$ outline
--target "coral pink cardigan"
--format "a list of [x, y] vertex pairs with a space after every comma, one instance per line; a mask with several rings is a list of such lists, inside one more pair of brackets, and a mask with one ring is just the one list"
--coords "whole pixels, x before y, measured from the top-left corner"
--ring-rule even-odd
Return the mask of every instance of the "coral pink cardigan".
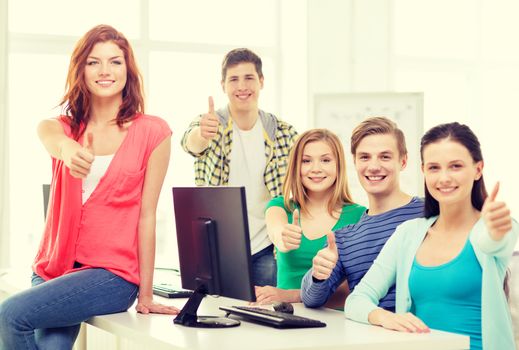
[[[53, 174], [46, 222], [43, 237], [33, 265], [33, 271], [46, 280], [77, 270], [74, 266], [75, 261], [82, 266], [78, 269], [93, 268], [104, 268], [132, 283], [139, 285], [138, 236], [138, 226], [143, 185], [148, 159], [155, 148], [172, 133], [166, 122], [158, 117], [138, 114], [129, 127], [127, 135], [114, 156], [106, 172], [87, 201], [82, 205], [82, 180], [72, 177], [62, 160], [52, 159]], [[72, 137], [67, 117], [62, 116], [58, 118], [67, 136]]]

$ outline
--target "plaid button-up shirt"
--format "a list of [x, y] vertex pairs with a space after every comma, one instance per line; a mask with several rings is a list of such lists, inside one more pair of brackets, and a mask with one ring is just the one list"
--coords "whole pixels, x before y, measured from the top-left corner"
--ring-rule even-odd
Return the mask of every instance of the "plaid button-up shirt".
[[[199, 154], [192, 153], [186, 148], [187, 136], [193, 128], [199, 126], [201, 116], [192, 122], [184, 134], [181, 143], [184, 150], [195, 157], [194, 165], [195, 173], [195, 182], [198, 187], [208, 185], [212, 186], [227, 185], [229, 180], [230, 166], [229, 156], [232, 150], [233, 132], [233, 125], [228, 108], [222, 108], [216, 112], [220, 120], [217, 135], [203, 152]], [[263, 126], [264, 143], [265, 147], [266, 167], [264, 173], [264, 183], [272, 198], [281, 195], [283, 179], [286, 173], [288, 162], [288, 154], [297, 134], [295, 128], [289, 124], [278, 119], [273, 115], [260, 110], [259, 116]]]

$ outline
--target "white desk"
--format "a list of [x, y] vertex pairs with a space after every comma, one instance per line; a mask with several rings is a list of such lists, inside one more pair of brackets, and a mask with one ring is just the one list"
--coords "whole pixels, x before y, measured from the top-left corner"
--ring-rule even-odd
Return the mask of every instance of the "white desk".
[[[203, 350], [216, 349], [240, 350], [271, 349], [317, 349], [368, 350], [372, 349], [397, 350], [416, 350], [469, 349], [469, 338], [444, 332], [434, 331], [428, 334], [412, 334], [389, 331], [381, 328], [357, 323], [346, 319], [342, 312], [326, 309], [307, 309], [301, 304], [294, 304], [295, 314], [315, 318], [327, 323], [327, 327], [308, 329], [286, 329], [282, 330], [243, 321], [239, 327], [222, 329], [191, 328], [172, 324], [173, 316], [159, 315], [144, 315], [136, 313], [133, 308], [126, 313], [94, 317], [87, 322], [91, 325], [97, 327], [121, 337], [125, 337], [141, 343], [150, 349], [199, 349]], [[206, 297], [199, 308], [199, 315], [223, 315], [222, 311], [217, 308], [221, 305], [238, 305], [246, 303], [234, 299]], [[181, 307], [187, 299], [168, 299], [160, 298], [160, 302]]]
[[[328, 309], [307, 309], [301, 304], [294, 304], [295, 314], [321, 320], [327, 324], [325, 328], [293, 329], [282, 330], [243, 321], [239, 327], [220, 329], [191, 328], [172, 324], [173, 316], [165, 315], [139, 315], [132, 306], [128, 312], [94, 317], [86, 322], [91, 325], [122, 338], [126, 338], [134, 342], [143, 344], [143, 348], [158, 350], [172, 349], [176, 350], [190, 349], [211, 350], [216, 349], [239, 350], [273, 349], [286, 350], [304, 349], [379, 350], [450, 350], [469, 349], [469, 337], [436, 331], [426, 334], [413, 334], [396, 332], [347, 320], [341, 312]], [[246, 302], [221, 297], [217, 298], [205, 297], [199, 309], [199, 315], [225, 315], [218, 307], [222, 305], [245, 305]], [[0, 289], [9, 292], [20, 290], [20, 286], [28, 287], [29, 279], [27, 274], [11, 273], [0, 277]], [[187, 299], [168, 299], [156, 297], [158, 301], [181, 308]]]

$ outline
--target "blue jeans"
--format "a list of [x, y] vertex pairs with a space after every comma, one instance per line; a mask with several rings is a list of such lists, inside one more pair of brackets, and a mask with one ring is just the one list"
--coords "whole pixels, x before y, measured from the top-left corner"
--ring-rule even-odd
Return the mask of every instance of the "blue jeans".
[[34, 273], [32, 277], [32, 288], [12, 296], [0, 304], [0, 349], [4, 350], [29, 349], [71, 349], [79, 332], [81, 322], [85, 321], [93, 316], [126, 311], [135, 301], [139, 287], [104, 269], [96, 268], [83, 270], [61, 276], [46, 282]]
[[264, 285], [276, 286], [277, 280], [277, 266], [276, 261], [274, 257], [274, 246], [270, 245], [252, 256], [252, 271], [253, 275], [252, 277], [254, 286], [266, 286]]

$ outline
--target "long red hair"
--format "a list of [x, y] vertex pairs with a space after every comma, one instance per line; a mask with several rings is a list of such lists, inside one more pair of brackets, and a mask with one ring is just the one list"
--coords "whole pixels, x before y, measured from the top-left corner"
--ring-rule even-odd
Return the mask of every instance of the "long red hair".
[[108, 25], [98, 25], [87, 32], [77, 43], [71, 57], [66, 84], [66, 92], [60, 103], [64, 110], [64, 114], [70, 118], [70, 123], [73, 134], [76, 139], [81, 135], [90, 118], [91, 106], [91, 95], [86, 85], [84, 77], [84, 72], [87, 58], [96, 43], [110, 41], [114, 43], [123, 51], [127, 69], [127, 81], [122, 93], [123, 101], [120, 107], [115, 121], [120, 127], [126, 122], [134, 118], [136, 113], [144, 113], [144, 96], [142, 84], [142, 77], [137, 66], [133, 51], [128, 41], [123, 34], [119, 32], [114, 28]]

